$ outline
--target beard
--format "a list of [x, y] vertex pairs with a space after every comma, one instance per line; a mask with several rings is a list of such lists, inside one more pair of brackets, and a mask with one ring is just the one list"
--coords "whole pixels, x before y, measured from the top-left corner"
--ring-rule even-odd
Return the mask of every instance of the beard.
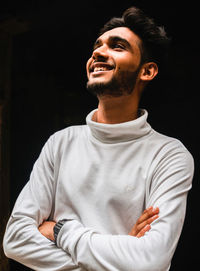
[[88, 81], [86, 87], [88, 91], [98, 97], [103, 96], [108, 96], [117, 97], [130, 95], [133, 92], [136, 82], [139, 71], [139, 69], [138, 68], [135, 72], [123, 71], [119, 71], [121, 72], [117, 76], [113, 76], [112, 79], [106, 82], [97, 82], [91, 83], [93, 82]]

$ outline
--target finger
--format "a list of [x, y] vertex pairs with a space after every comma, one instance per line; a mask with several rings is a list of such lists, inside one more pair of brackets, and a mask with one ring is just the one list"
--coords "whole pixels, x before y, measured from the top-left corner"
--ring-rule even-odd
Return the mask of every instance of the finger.
[[140, 231], [147, 225], [150, 224], [160, 216], [158, 215], [154, 215], [154, 216], [149, 218], [143, 222], [137, 225], [137, 230]]
[[143, 213], [137, 221], [137, 224], [139, 224], [154, 216], [155, 214], [156, 216], [159, 212], [159, 208], [158, 207], [154, 208], [152, 206], [150, 207], [143, 212]]
[[137, 221], [138, 224], [142, 223], [142, 222], [150, 217], [152, 213], [153, 209], [153, 207], [149, 207], [148, 209], [144, 210], [144, 211]]
[[149, 207], [143, 211], [142, 215], [152, 210], [153, 210], [153, 206], [151, 206]]
[[149, 224], [147, 225], [138, 233], [136, 237], [140, 238], [141, 237], [145, 235], [145, 233], [151, 229], [151, 227]]
[[147, 224], [151, 224], [154, 220], [158, 218], [159, 209], [158, 207], [154, 208], [151, 205], [149, 208], [145, 209], [140, 217], [137, 221], [133, 228], [132, 228], [130, 233], [129, 234], [129, 235], [136, 236]]
[[143, 213], [139, 219], [140, 220], [145, 220], [154, 215], [159, 213], [159, 208], [157, 207], [153, 208], [152, 206], [148, 208], [143, 212]]

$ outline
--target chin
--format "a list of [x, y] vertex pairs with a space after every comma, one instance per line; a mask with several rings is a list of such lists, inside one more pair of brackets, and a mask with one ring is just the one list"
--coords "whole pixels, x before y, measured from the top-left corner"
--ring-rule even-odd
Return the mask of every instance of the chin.
[[87, 90], [91, 93], [96, 96], [114, 96], [112, 97], [121, 96], [122, 94], [122, 93], [119, 87], [119, 86], [116, 81], [112, 79], [113, 80], [107, 80], [109, 81], [103, 80], [89, 80], [87, 83]]
[[89, 76], [89, 81], [98, 81], [102, 82], [106, 81], [104, 82], [110, 81], [114, 78], [112, 77], [115, 77], [113, 73], [108, 72], [106, 73], [105, 71], [104, 73], [98, 74], [94, 74], [94, 73]]
[[87, 85], [92, 87], [94, 86], [98, 86], [96, 87], [100, 86], [102, 87], [104, 86], [106, 88], [112, 85], [113, 79], [114, 78], [108, 78], [97, 77], [93, 78], [90, 78], [87, 83]]
[[94, 79], [90, 79], [88, 82], [89, 85], [94, 85], [92, 84], [96, 85], [97, 84], [106, 85], [110, 84], [111, 81], [112, 83], [112, 79], [108, 80], [106, 80], [102, 78], [92, 78]]

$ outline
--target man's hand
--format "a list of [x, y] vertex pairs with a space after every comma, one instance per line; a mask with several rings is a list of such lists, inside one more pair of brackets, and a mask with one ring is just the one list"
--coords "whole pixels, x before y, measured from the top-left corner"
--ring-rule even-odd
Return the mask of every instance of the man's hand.
[[150, 224], [156, 219], [158, 218], [159, 209], [158, 207], [154, 208], [152, 206], [148, 208], [147, 208], [140, 217], [137, 221], [133, 228], [132, 228], [130, 233], [129, 234], [129, 235], [134, 236], [139, 238], [143, 236], [144, 236], [145, 233], [151, 229], [151, 228]]
[[51, 240], [51, 241], [55, 241], [54, 236], [54, 234], [53, 229], [56, 223], [53, 221], [44, 221], [39, 227], [38, 229], [42, 235]]
[[[151, 228], [150, 224], [156, 219], [158, 218], [159, 209], [158, 207], [153, 209], [152, 205], [151, 207], [147, 208], [139, 218], [129, 234], [129, 235], [134, 236], [139, 238], [143, 236], [144, 236], [145, 233], [151, 229]], [[55, 241], [53, 229], [56, 223], [53, 221], [44, 221], [38, 228], [41, 234], [52, 241]]]

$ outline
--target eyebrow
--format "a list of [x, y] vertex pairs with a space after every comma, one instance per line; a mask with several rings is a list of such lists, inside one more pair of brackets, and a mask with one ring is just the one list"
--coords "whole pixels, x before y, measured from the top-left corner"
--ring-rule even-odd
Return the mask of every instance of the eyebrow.
[[[109, 36], [108, 39], [108, 43], [117, 42], [122, 42], [129, 50], [133, 51], [133, 49], [130, 43], [125, 39], [119, 36]], [[95, 42], [93, 46], [93, 48], [94, 50], [97, 46], [102, 44], [102, 41], [99, 37]]]

